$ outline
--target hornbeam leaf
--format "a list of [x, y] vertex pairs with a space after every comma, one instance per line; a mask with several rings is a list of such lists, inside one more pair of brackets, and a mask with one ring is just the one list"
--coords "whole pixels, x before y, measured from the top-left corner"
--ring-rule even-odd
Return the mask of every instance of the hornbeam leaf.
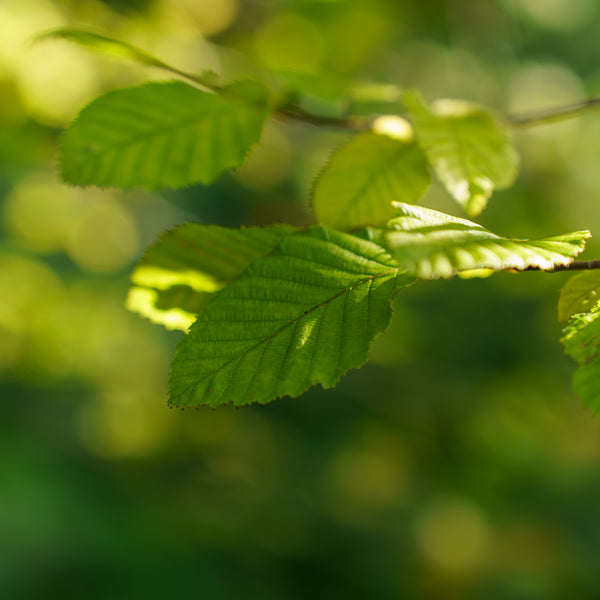
[[455, 100], [437, 100], [430, 109], [415, 92], [405, 94], [404, 101], [416, 131], [417, 138], [424, 149], [439, 179], [458, 203], [462, 205], [469, 215], [476, 216], [484, 209], [493, 190], [509, 187], [517, 176], [518, 156], [509, 138], [507, 126], [497, 114], [476, 104]]
[[574, 390], [584, 404], [596, 415], [600, 415], [600, 305], [596, 304], [589, 312], [576, 314], [570, 319], [564, 330], [561, 341], [567, 353], [577, 362], [578, 366], [573, 379], [573, 386]]
[[411, 138], [400, 139], [369, 132], [356, 136], [334, 154], [330, 162], [317, 179], [314, 190], [313, 205], [319, 223], [342, 229], [349, 229], [367, 224], [383, 224], [396, 214], [392, 205], [392, 201], [417, 202], [431, 182], [426, 159], [422, 151]]
[[126, 304], [127, 308], [169, 329], [187, 330], [215, 293], [227, 283], [237, 278], [250, 263], [269, 253], [282, 238], [295, 232], [295, 228], [282, 224], [264, 228], [255, 227], [251, 228], [232, 229], [211, 225], [187, 223], [164, 234], [146, 253], [135, 269], [131, 277], [133, 285], [129, 292]]
[[286, 395], [296, 397], [317, 383], [331, 388], [348, 369], [359, 367], [366, 361], [371, 340], [386, 328], [391, 317], [391, 301], [400, 288], [415, 280], [398, 268], [394, 260], [379, 245], [325, 227], [315, 226], [305, 231], [283, 238], [270, 254], [252, 263], [241, 276], [221, 290], [208, 305], [180, 343], [173, 362], [170, 384], [170, 405], [182, 407], [205, 405], [264, 403]]
[[600, 299], [600, 271], [595, 270], [591, 270], [579, 274], [572, 277], [562, 289], [560, 293], [558, 308], [558, 317], [559, 321], [565, 321], [572, 315], [589, 311]]
[[225, 171], [239, 166], [253, 144], [257, 143], [267, 111], [266, 95], [262, 86], [254, 82], [247, 81], [234, 84], [218, 94], [206, 93], [181, 82], [154, 83], [110, 92], [98, 98], [82, 110], [63, 136], [60, 151], [60, 161], [62, 176], [66, 182], [79, 185], [115, 186], [126, 189], [140, 187], [152, 190], [164, 187], [179, 187], [199, 182], [208, 183]]
[[590, 237], [590, 231], [581, 231], [554, 237], [535, 240], [511, 239], [499, 236], [471, 221], [450, 216], [434, 210], [399, 203], [395, 206], [401, 216], [390, 221], [384, 235], [385, 245], [400, 265], [424, 279], [449, 278], [461, 271], [476, 269], [488, 269], [499, 270], [536, 268], [548, 270], [560, 265], [568, 265], [584, 249], [586, 240]]

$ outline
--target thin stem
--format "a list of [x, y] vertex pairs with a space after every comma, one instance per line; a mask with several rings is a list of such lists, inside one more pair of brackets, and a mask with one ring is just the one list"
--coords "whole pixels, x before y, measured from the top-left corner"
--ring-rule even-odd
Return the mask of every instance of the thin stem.
[[[533, 127], [552, 123], [577, 117], [584, 113], [594, 109], [600, 107], [600, 95], [572, 104], [529, 113], [511, 115], [507, 116], [508, 121], [515, 126], [521, 128]], [[317, 126], [341, 129], [352, 131], [365, 131], [369, 129], [371, 121], [367, 117], [348, 116], [339, 118], [319, 116], [292, 105], [276, 110], [276, 116], [285, 119], [291, 119]]]
[[517, 115], [512, 115], [508, 116], [508, 120], [513, 124], [520, 127], [528, 127], [547, 124], [576, 117], [590, 110], [600, 106], [600, 96], [595, 96], [588, 99], [570, 105], [559, 107]]
[[[275, 109], [274, 116], [283, 120], [293, 120], [303, 122], [314, 126], [348, 130], [351, 131], [366, 131], [370, 129], [370, 119], [366, 117], [353, 116], [339, 117], [341, 118], [321, 116], [311, 113], [297, 106], [292, 104]], [[215, 93], [222, 93], [223, 89], [215, 84], [204, 80], [203, 78], [184, 72], [164, 64], [156, 65], [173, 73], [193, 84], [209, 90]]]
[[567, 265], [558, 265], [550, 269], [541, 269], [538, 267], [529, 267], [523, 270], [533, 270], [549, 272], [575, 271], [586, 270], [600, 269], [600, 259], [595, 260], [587, 261], [576, 261], [571, 263]]
[[370, 127], [370, 119], [365, 117], [351, 116], [337, 118], [321, 116], [310, 113], [296, 106], [288, 105], [288, 106], [280, 108], [275, 113], [277, 117], [287, 120], [291, 119], [307, 123], [316, 126], [326, 127], [354, 131], [367, 131]]
[[[372, 119], [365, 117], [348, 115], [340, 118], [322, 116], [307, 111], [297, 106], [291, 104], [277, 109], [274, 116], [284, 120], [295, 120], [319, 127], [324, 127], [358, 132], [367, 131], [371, 128]], [[528, 113], [508, 115], [507, 120], [516, 127], [523, 128], [533, 127], [552, 123], [577, 117], [584, 113], [600, 106], [600, 95], [569, 105]], [[193, 84], [218, 93], [223, 91], [221, 87], [205, 79], [172, 67], [157, 60], [155, 66], [177, 75]]]

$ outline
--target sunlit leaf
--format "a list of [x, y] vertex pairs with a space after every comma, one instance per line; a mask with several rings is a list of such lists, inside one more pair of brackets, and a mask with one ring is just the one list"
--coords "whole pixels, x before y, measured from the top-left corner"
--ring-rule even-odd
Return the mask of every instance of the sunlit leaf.
[[600, 306], [596, 305], [589, 312], [576, 314], [569, 321], [564, 330], [564, 334], [561, 340], [567, 353], [577, 362], [578, 366], [573, 379], [573, 388], [584, 404], [596, 415], [600, 415], [600, 358], [599, 354], [600, 342]]
[[187, 330], [215, 293], [227, 283], [237, 278], [250, 263], [271, 251], [282, 238], [293, 233], [295, 228], [285, 225], [276, 225], [266, 228], [252, 228], [230, 229], [217, 226], [188, 223], [166, 233], [147, 252], [134, 271], [131, 278], [133, 285], [128, 294], [127, 308], [169, 329]]
[[383, 224], [396, 214], [392, 202], [399, 201], [411, 203], [417, 201], [425, 191], [430, 181], [427, 163], [422, 151], [412, 139], [398, 139], [374, 133], [365, 133], [357, 136], [337, 151], [316, 181], [313, 198], [313, 208], [320, 223], [343, 229], [348, 229], [366, 224]]
[[169, 64], [130, 44], [93, 31], [79, 28], [66, 27], [44, 32], [36, 37], [35, 42], [50, 39], [58, 39], [73, 42], [92, 50], [122, 58], [133, 60], [147, 66], [155, 67], [196, 82], [211, 88], [217, 84], [215, 73], [208, 72], [200, 75], [184, 72]]
[[392, 220], [384, 236], [386, 246], [401, 265], [425, 279], [450, 278], [460, 271], [476, 269], [492, 269], [496, 271], [509, 269], [522, 270], [533, 267], [545, 270], [571, 263], [576, 256], [584, 250], [586, 240], [591, 236], [587, 230], [554, 237], [535, 240], [510, 239], [496, 235], [474, 222], [450, 216], [440, 212], [407, 204], [397, 204], [398, 217]]
[[517, 174], [518, 156], [510, 140], [506, 124], [494, 112], [472, 103], [455, 100], [439, 100], [429, 108], [417, 93], [405, 93], [404, 101], [416, 131], [417, 138], [424, 149], [439, 179], [454, 198], [472, 216], [478, 215], [485, 207], [494, 189], [506, 188], [512, 184]]
[[262, 86], [250, 81], [234, 84], [219, 94], [206, 93], [181, 82], [155, 83], [110, 92], [100, 97], [84, 108], [62, 138], [60, 157], [62, 176], [66, 182], [79, 185], [115, 186], [127, 189], [135, 187], [154, 189], [165, 187], [179, 187], [194, 183], [209, 183], [225, 171], [239, 166], [253, 144], [258, 141], [263, 122], [267, 114], [266, 97]]
[[298, 396], [316, 383], [331, 388], [348, 369], [359, 367], [366, 361], [371, 340], [386, 328], [391, 317], [390, 302], [400, 288], [409, 284], [414, 279], [399, 270], [391, 257], [379, 245], [317, 225], [304, 232], [283, 238], [271, 253], [251, 264], [240, 277], [221, 290], [208, 305], [178, 347], [172, 368], [170, 404], [182, 407], [205, 405], [264, 403], [286, 395]]
[[562, 289], [560, 294], [558, 306], [558, 315], [559, 321], [566, 321], [570, 316], [575, 314], [589, 311], [600, 299], [600, 271], [596, 270], [589, 270], [581, 273], [572, 277]]

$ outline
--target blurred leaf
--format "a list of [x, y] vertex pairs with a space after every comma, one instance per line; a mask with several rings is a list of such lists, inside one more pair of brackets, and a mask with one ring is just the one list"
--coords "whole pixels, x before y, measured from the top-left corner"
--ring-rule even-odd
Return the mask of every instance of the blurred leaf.
[[568, 355], [574, 359], [579, 366], [575, 373], [573, 380], [573, 386], [576, 393], [584, 404], [596, 415], [600, 415], [600, 361], [598, 353], [600, 342], [600, 307], [597, 303], [590, 312], [575, 314], [565, 327], [561, 341]]
[[350, 88], [349, 93], [351, 99], [353, 103], [362, 104], [396, 103], [402, 99], [402, 89], [395, 84], [370, 81], [358, 81]]
[[333, 76], [302, 72], [278, 70], [272, 73], [281, 88], [280, 94], [283, 99], [283, 107], [292, 104], [308, 111], [330, 116], [341, 116], [348, 110], [348, 89], [351, 83], [346, 79]]
[[320, 115], [341, 117], [346, 116], [350, 113], [371, 116], [379, 112], [390, 112], [390, 104], [397, 105], [399, 113], [402, 93], [399, 87], [393, 84], [370, 81], [355, 81], [351, 78], [330, 74], [324, 74], [278, 70], [272, 73], [279, 84], [281, 96], [283, 100], [282, 106], [294, 105], [310, 112], [314, 112]]
[[348, 229], [367, 224], [382, 224], [397, 214], [391, 202], [398, 201], [411, 203], [419, 200], [430, 183], [430, 175], [424, 154], [412, 139], [398, 139], [369, 132], [355, 137], [333, 154], [331, 160], [316, 180], [313, 198], [313, 207], [319, 223], [343, 229]]
[[188, 223], [166, 233], [146, 253], [133, 272], [131, 279], [133, 284], [127, 299], [127, 308], [169, 329], [187, 329], [217, 291], [227, 283], [237, 278], [250, 263], [270, 252], [281, 239], [295, 231], [293, 227], [285, 225], [276, 225], [266, 228], [252, 228], [230, 229], [217, 226]]
[[509, 138], [507, 127], [500, 117], [488, 109], [465, 101], [451, 100], [438, 100], [430, 109], [416, 92], [406, 93], [404, 99], [417, 134], [417, 138], [424, 149], [441, 182], [458, 203], [462, 205], [469, 215], [476, 216], [484, 209], [493, 190], [509, 187], [516, 178], [518, 166], [518, 156]]
[[450, 278], [460, 271], [479, 269], [505, 270], [510, 269], [522, 270], [532, 267], [543, 269], [551, 269], [556, 266], [569, 264], [583, 250], [590, 233], [583, 231], [537, 240], [525, 240], [509, 239], [492, 233], [476, 223], [450, 216], [440, 212], [407, 204], [397, 204], [397, 210], [401, 216], [389, 222], [390, 230], [385, 233], [385, 244], [400, 264], [424, 279]]
[[251, 264], [241, 276], [218, 293], [193, 325], [177, 349], [171, 373], [171, 404], [181, 407], [205, 405], [264, 403], [285, 395], [298, 396], [316, 383], [331, 388], [348, 369], [359, 367], [366, 361], [371, 340], [387, 327], [392, 313], [390, 303], [400, 287], [408, 285], [414, 279], [398, 269], [392, 258], [377, 245], [324, 227], [315, 226], [304, 232], [283, 238], [271, 253]]
[[200, 75], [191, 74], [180, 70], [168, 64], [140, 49], [130, 44], [86, 29], [65, 27], [52, 30], [38, 35], [34, 41], [41, 41], [49, 39], [59, 39], [74, 42], [92, 50], [136, 61], [147, 66], [155, 67], [196, 82], [212, 89], [217, 85], [216, 75], [210, 72]]
[[225, 171], [239, 166], [252, 146], [259, 140], [263, 122], [267, 115], [266, 97], [262, 85], [247, 81], [234, 84], [218, 94], [206, 93], [181, 82], [151, 83], [142, 86], [109, 92], [95, 100], [85, 108], [67, 130], [62, 139], [60, 158], [62, 176], [66, 182], [78, 185], [116, 186], [126, 189], [138, 186], [151, 190], [167, 187], [180, 187], [198, 182], [209, 183]]
[[558, 305], [558, 317], [559, 321], [565, 321], [572, 315], [587, 311], [598, 302], [600, 291], [600, 271], [590, 270], [573, 276], [561, 290]]

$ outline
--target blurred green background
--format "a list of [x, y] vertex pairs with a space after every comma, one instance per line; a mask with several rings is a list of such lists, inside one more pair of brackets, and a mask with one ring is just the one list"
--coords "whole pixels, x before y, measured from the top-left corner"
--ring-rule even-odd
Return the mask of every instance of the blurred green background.
[[[598, 598], [600, 593], [600, 422], [581, 406], [569, 388], [574, 367], [561, 351], [555, 305], [565, 274], [499, 274], [489, 279], [422, 283], [400, 294], [391, 331], [376, 341], [369, 365], [346, 376], [335, 390], [313, 389], [303, 397], [235, 410], [172, 412], [165, 406], [169, 361], [180, 334], [166, 331], [124, 310], [129, 274], [144, 248], [164, 229], [189, 220], [225, 225], [310, 222], [309, 185], [328, 154], [348, 137], [343, 133], [272, 121], [244, 168], [211, 186], [150, 194], [68, 188], [58, 181], [55, 167], [58, 136], [80, 107], [103, 91], [165, 76], [141, 66], [91, 54], [64, 41], [28, 43], [36, 33], [65, 24], [100, 29], [188, 70], [212, 69], [227, 79], [276, 69], [309, 83], [313, 92], [300, 99], [310, 108], [332, 116], [346, 109], [337, 91], [355, 79], [419, 88], [428, 99], [445, 96], [476, 100], [510, 113], [565, 104], [600, 92], [597, 43], [600, 32], [600, 4], [592, 0], [69, 0], [0, 0], [0, 597], [14, 599], [110, 599], [199, 597], [209, 599], [392, 598], [517, 600]], [[588, 228], [600, 238], [600, 112], [570, 121], [517, 134], [523, 169], [515, 188], [494, 195], [480, 222], [504, 235], [535, 237]], [[439, 187], [434, 185], [423, 203], [462, 216]], [[586, 257], [598, 258], [600, 244], [592, 241]]]

